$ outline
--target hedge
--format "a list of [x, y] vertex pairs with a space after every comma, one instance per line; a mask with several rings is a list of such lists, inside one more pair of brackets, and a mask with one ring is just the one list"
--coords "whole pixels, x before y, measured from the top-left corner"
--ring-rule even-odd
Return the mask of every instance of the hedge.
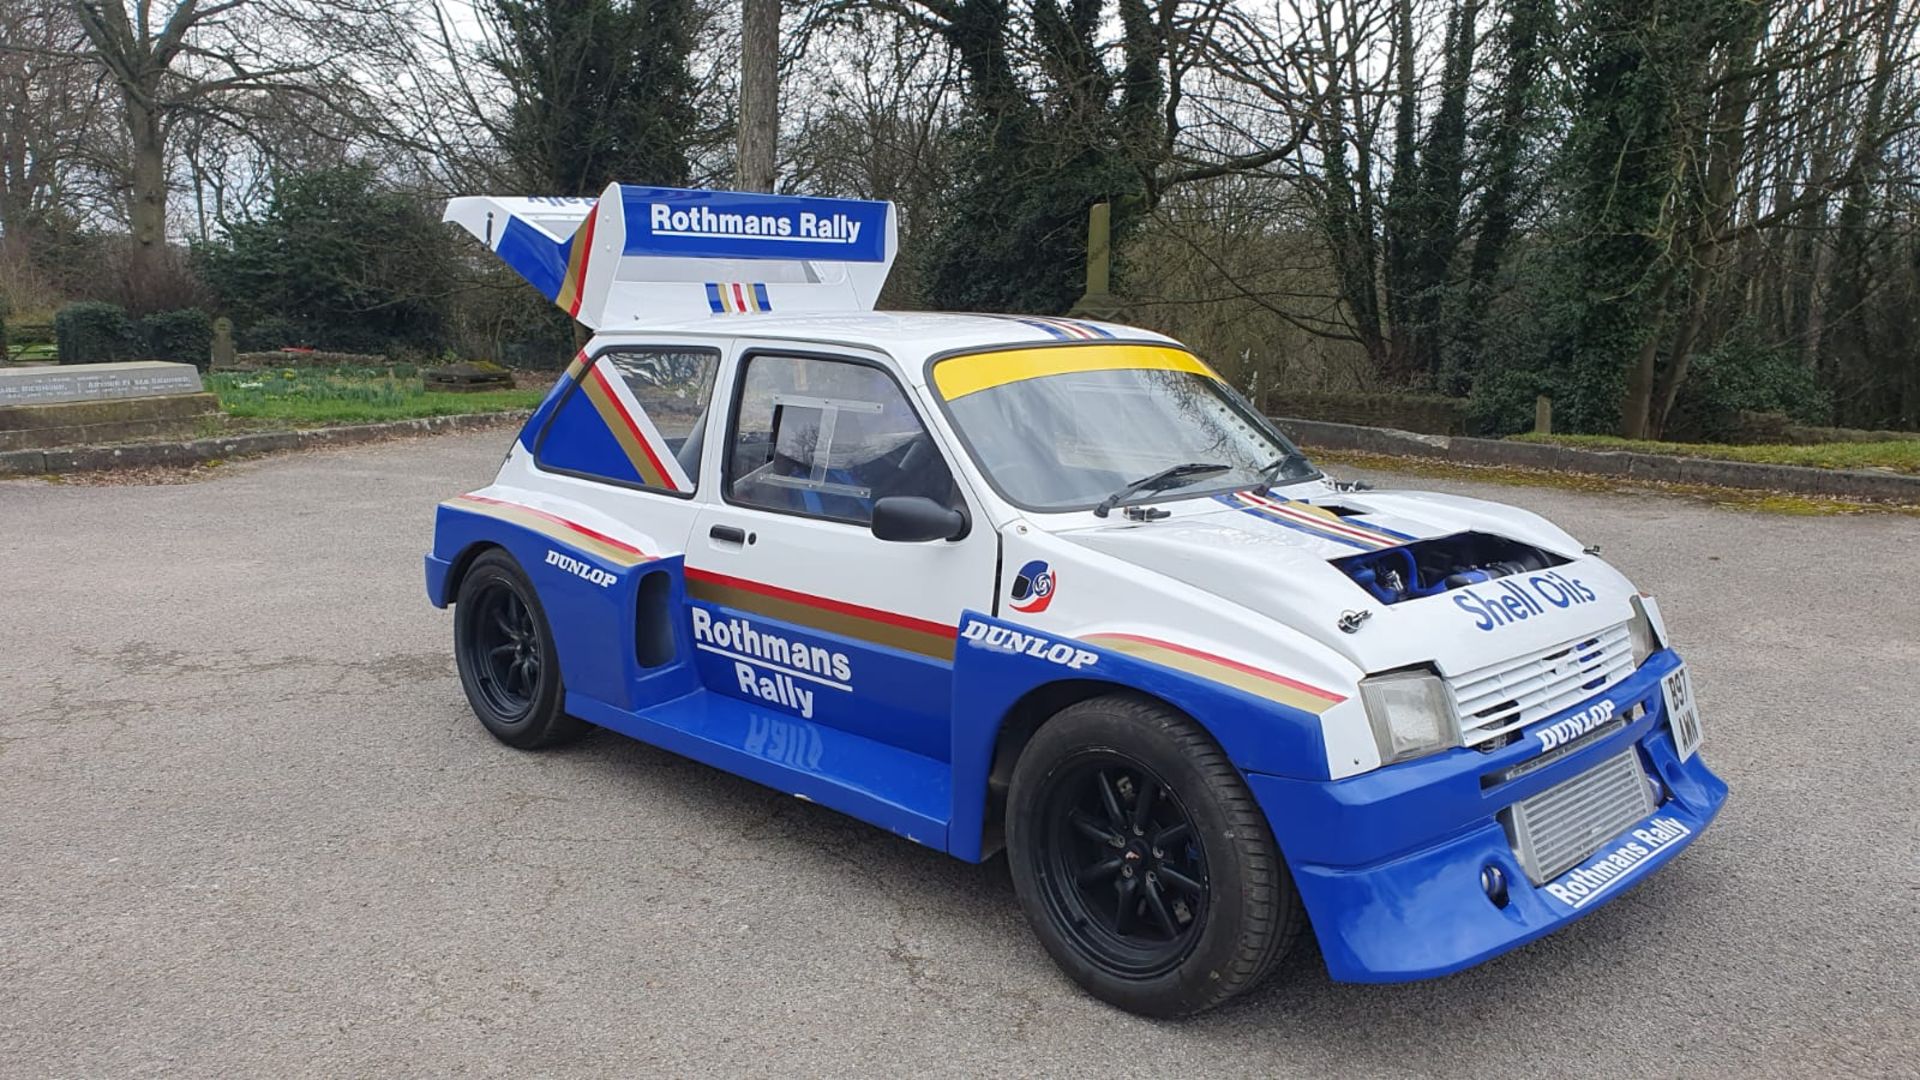
[[203, 310], [189, 308], [150, 315], [141, 320], [138, 331], [144, 358], [190, 363], [204, 372], [210, 368], [213, 336], [213, 321]]
[[61, 308], [55, 315], [55, 329], [58, 357], [60, 364], [87, 364], [112, 362], [131, 358], [137, 347], [135, 327], [125, 311], [117, 305], [101, 302], [76, 302]]

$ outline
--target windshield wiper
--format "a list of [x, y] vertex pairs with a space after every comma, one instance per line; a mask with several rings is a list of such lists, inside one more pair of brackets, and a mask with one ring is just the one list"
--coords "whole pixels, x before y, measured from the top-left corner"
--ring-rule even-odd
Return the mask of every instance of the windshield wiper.
[[1133, 482], [1107, 496], [1103, 501], [1094, 507], [1093, 512], [1097, 517], [1105, 517], [1113, 509], [1131, 496], [1143, 492], [1158, 491], [1170, 487], [1177, 486], [1177, 482], [1230, 471], [1231, 466], [1215, 463], [1195, 463], [1189, 462], [1172, 466]]
[[1306, 463], [1305, 455], [1296, 449], [1291, 449], [1262, 468], [1260, 473], [1262, 480], [1256, 492], [1262, 495], [1266, 494], [1278, 479], [1279, 475], [1289, 463], [1296, 461]]

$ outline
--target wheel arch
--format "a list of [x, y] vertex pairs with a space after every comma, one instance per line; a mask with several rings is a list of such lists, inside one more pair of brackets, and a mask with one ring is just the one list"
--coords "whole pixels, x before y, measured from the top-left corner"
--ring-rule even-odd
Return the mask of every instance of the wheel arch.
[[1001, 715], [987, 774], [980, 837], [980, 859], [986, 859], [1004, 847], [1005, 809], [1013, 771], [1023, 751], [1043, 725], [1068, 707], [1097, 697], [1122, 696], [1159, 705], [1206, 727], [1186, 709], [1161, 696], [1120, 683], [1098, 679], [1071, 678], [1047, 682], [1029, 689]]
[[510, 557], [514, 557], [504, 544], [494, 540], [475, 540], [464, 547], [450, 562], [439, 599], [440, 607], [456, 602], [462, 582], [474, 563], [489, 550], [504, 550]]

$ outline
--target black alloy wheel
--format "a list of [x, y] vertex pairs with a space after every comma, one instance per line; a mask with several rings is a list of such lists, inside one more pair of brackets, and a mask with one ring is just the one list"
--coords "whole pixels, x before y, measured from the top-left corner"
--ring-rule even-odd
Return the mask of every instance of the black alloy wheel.
[[1009, 864], [1018, 898], [1035, 935], [1064, 972], [1097, 998], [1144, 1016], [1173, 1017], [1198, 1013], [1258, 984], [1286, 953], [1306, 920], [1267, 818], [1234, 765], [1204, 727], [1160, 701], [1118, 692], [1072, 704], [1041, 724], [1014, 763], [1005, 815]]
[[455, 653], [463, 688], [477, 717], [497, 739], [520, 749], [534, 749], [574, 739], [588, 728], [586, 724], [563, 713], [564, 691], [552, 633], [534, 589], [516, 561], [503, 550], [497, 548], [480, 555], [462, 577], [455, 606]]
[[1111, 750], [1090, 751], [1054, 775], [1042, 811], [1048, 832], [1041, 854], [1046, 863], [1042, 877], [1047, 906], [1079, 948], [1110, 972], [1134, 978], [1149, 978], [1172, 969], [1192, 950], [1206, 915], [1208, 874], [1205, 855], [1186, 809], [1158, 775], [1141, 762]]
[[478, 609], [468, 625], [472, 640], [467, 650], [476, 658], [478, 689], [492, 710], [503, 719], [520, 719], [531, 709], [545, 663], [539, 635], [529, 605], [508, 583], [497, 581], [486, 584], [470, 602]]

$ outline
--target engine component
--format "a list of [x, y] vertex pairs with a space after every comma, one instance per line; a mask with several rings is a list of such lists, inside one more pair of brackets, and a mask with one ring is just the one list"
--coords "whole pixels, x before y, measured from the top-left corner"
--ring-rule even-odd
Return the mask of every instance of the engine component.
[[1537, 547], [1503, 537], [1475, 532], [1465, 532], [1333, 560], [1333, 564], [1379, 601], [1390, 605], [1512, 575], [1534, 572], [1565, 564], [1568, 560]]

